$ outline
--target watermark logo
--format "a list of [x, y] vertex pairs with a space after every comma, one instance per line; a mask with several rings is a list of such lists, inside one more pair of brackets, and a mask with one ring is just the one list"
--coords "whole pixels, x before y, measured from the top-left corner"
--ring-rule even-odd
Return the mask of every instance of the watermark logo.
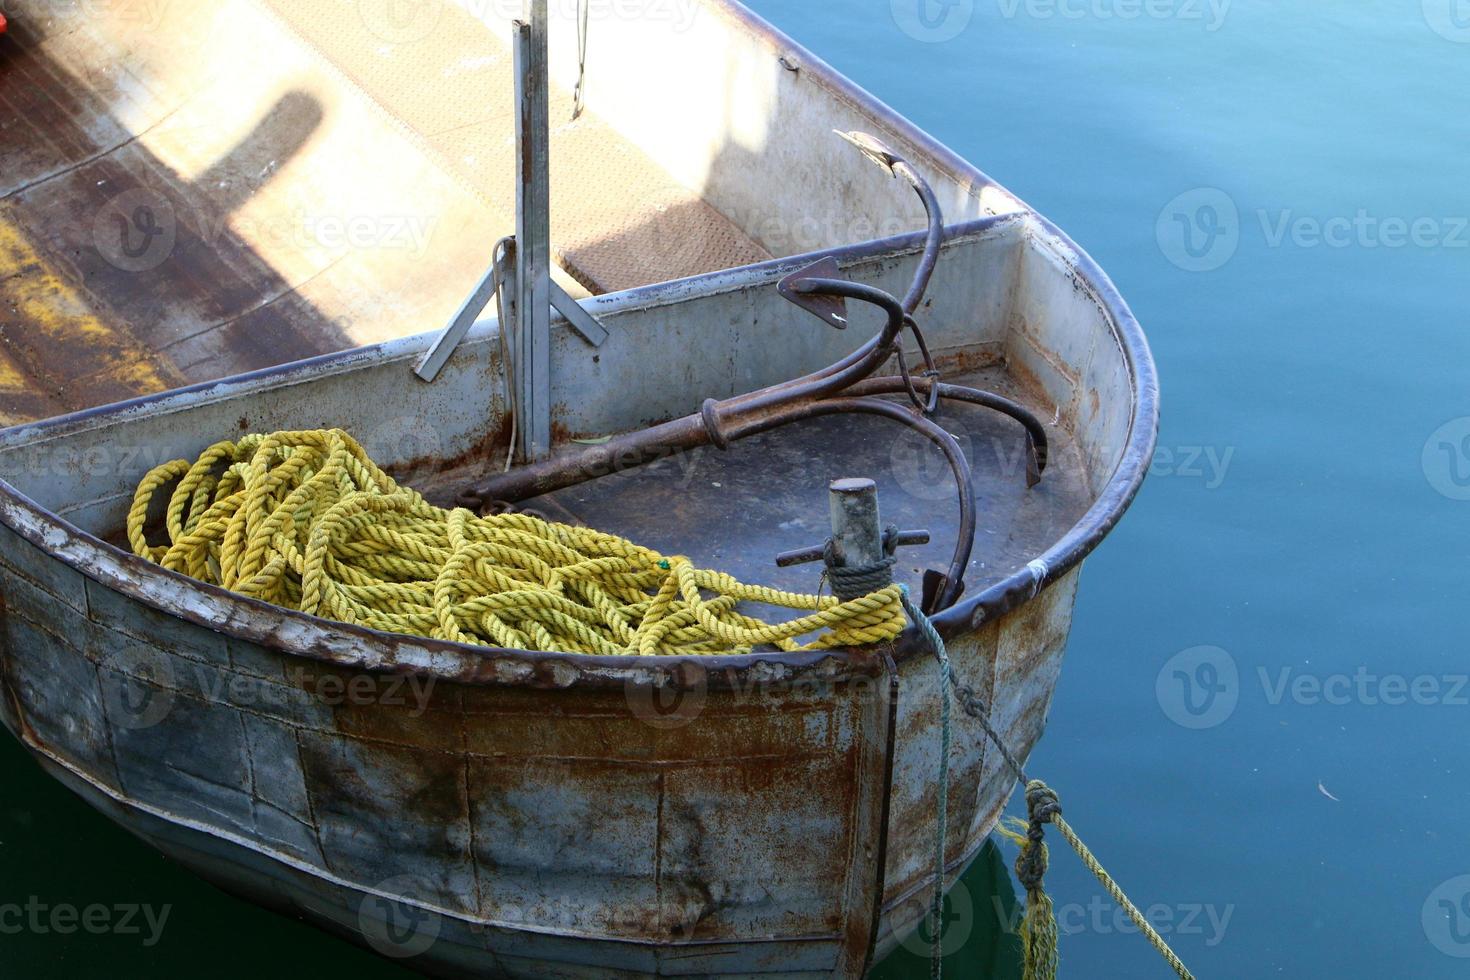
[[1436, 949], [1450, 957], [1465, 959], [1470, 958], [1470, 875], [1461, 875], [1443, 883], [1431, 892], [1422, 907], [1421, 922], [1425, 935]]
[[625, 682], [625, 700], [632, 714], [647, 726], [660, 730], [675, 730], [689, 725], [703, 713], [708, 697], [708, 670], [701, 665], [685, 661], [674, 672], [675, 676], [664, 683], [658, 683], [648, 678], [629, 677]]
[[1233, 258], [1240, 244], [1241, 228], [1239, 209], [1229, 194], [1217, 188], [1198, 188], [1178, 195], [1163, 208], [1156, 221], [1156, 239], [1162, 254], [1175, 266], [1187, 272], [1209, 272], [1221, 268]]
[[1433, 432], [1423, 447], [1421, 459], [1422, 469], [1431, 487], [1446, 498], [1462, 501], [1470, 500], [1470, 415], [1449, 421]]
[[[1470, 674], [1422, 674], [1378, 673], [1361, 664], [1350, 672], [1317, 673], [1290, 666], [1268, 667], [1261, 664], [1254, 669], [1255, 684], [1259, 685], [1261, 703], [1274, 709], [1287, 704], [1302, 707], [1341, 707], [1352, 705], [1371, 707], [1470, 707]], [[1219, 726], [1232, 716], [1243, 696], [1256, 688], [1243, 682], [1235, 659], [1225, 650], [1209, 645], [1184, 650], [1169, 659], [1156, 678], [1156, 698], [1166, 716], [1183, 728], [1204, 729]]]
[[129, 673], [106, 671], [102, 673], [102, 690], [107, 717], [114, 726], [127, 730], [142, 730], [156, 726], [170, 714], [174, 701], [175, 676], [171, 660], [159, 651], [144, 647], [135, 647], [129, 651], [132, 662]]
[[379, 884], [373, 893], [364, 896], [359, 906], [358, 920], [359, 930], [372, 948], [380, 954], [393, 959], [409, 959], [427, 952], [438, 939], [442, 926], [441, 916], [424, 906], [424, 898], [432, 893], [415, 877], [406, 875], [392, 878]]
[[154, 192], [140, 188], [124, 192], [114, 197], [100, 209], [93, 223], [93, 241], [99, 253], [114, 267], [130, 273], [140, 273], [154, 270], [172, 255], [177, 239], [178, 222], [173, 208], [166, 198]]
[[975, 11], [975, 0], [890, 0], [891, 12], [894, 22], [905, 34], [923, 43], [941, 43], [954, 39], [966, 30], [973, 18]]
[[418, 416], [397, 416], [384, 421], [365, 434], [361, 444], [372, 458], [385, 461], [384, 467], [399, 484], [410, 487], [421, 486], [438, 472], [439, 464], [446, 456], [444, 441], [435, 427], [428, 419]]
[[1455, 43], [1470, 43], [1470, 0], [1422, 0], [1423, 14], [1427, 23], [1437, 34]]
[[1224, 26], [1233, 0], [998, 0], [1002, 16], [1007, 19], [1014, 19], [1020, 15], [1039, 20], [1063, 19], [1131, 22], [1144, 19], [1159, 21], [1171, 20], [1187, 23], [1200, 22], [1207, 33], [1214, 33]]
[[1198, 646], [1181, 651], [1170, 658], [1159, 671], [1156, 680], [1156, 694], [1159, 705], [1169, 719], [1182, 727], [1198, 730], [1212, 728], [1224, 723], [1234, 712], [1239, 702], [1240, 686], [1238, 667], [1233, 657], [1224, 649], [1213, 646]]
[[438, 27], [445, 13], [446, 0], [357, 0], [357, 10], [362, 21], [373, 34], [390, 44], [411, 44], [425, 39]]
[[[1156, 903], [1140, 910], [1144, 919], [1161, 936], [1185, 936], [1202, 937], [1205, 947], [1214, 948], [1223, 942], [1236, 909], [1235, 904], [1219, 905], [1211, 903], [1180, 903], [1175, 905]], [[1054, 914], [1061, 936], [1138, 934], [1141, 930], [1125, 910], [1110, 898], [1094, 894], [1086, 903], [1074, 902], [1054, 906]], [[1018, 935], [1025, 910], [1021, 904], [1008, 911], [997, 895], [991, 899], [997, 917], [1009, 935]]]
[[1177, 196], [1163, 208], [1156, 222], [1156, 238], [1162, 254], [1175, 266], [1192, 273], [1218, 270], [1235, 256], [1247, 230], [1266, 248], [1383, 250], [1470, 250], [1470, 216], [1442, 215], [1399, 216], [1378, 214], [1363, 206], [1350, 214], [1306, 215], [1293, 208], [1256, 208], [1246, 221], [1234, 199], [1218, 188], [1197, 188]]
[[78, 906], [66, 903], [50, 904], [35, 896], [29, 896], [25, 903], [0, 903], [0, 936], [13, 936], [28, 933], [36, 935], [73, 935], [79, 933], [97, 936], [108, 935], [141, 937], [143, 947], [152, 948], [158, 945], [172, 911], [173, 905], [154, 906], [147, 904], [123, 903], [113, 905], [93, 904]]
[[[973, 934], [975, 923], [975, 910], [972, 898], [962, 879], [957, 881], [944, 897], [938, 920], [933, 914], [932, 893], [927, 890], [906, 900], [910, 915], [921, 910], [916, 926], [900, 940], [902, 947], [917, 956], [927, 957], [932, 954], [937, 929], [941, 955], [947, 956], [960, 952]], [[901, 921], [908, 916], [894, 916]]]
[[[903, 492], [916, 499], [936, 501], [953, 499], [956, 492], [954, 474], [942, 450], [921, 433], [905, 428], [895, 437], [890, 449], [890, 471]], [[999, 459], [1002, 470], [1008, 474], [1018, 474], [1024, 471], [1026, 449], [1024, 443], [1017, 439], [1013, 459]], [[971, 438], [967, 433], [954, 433], [956, 441], [967, 459], [976, 460]]]

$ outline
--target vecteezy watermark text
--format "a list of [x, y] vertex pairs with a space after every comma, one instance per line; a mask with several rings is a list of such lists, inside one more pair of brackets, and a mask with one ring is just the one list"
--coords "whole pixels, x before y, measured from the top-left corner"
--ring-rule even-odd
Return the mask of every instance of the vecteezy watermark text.
[[[1146, 921], [1162, 936], [1202, 936], [1207, 947], [1213, 948], [1223, 942], [1236, 908], [1234, 904], [1220, 905], [1205, 903], [1155, 903], [1140, 910]], [[1094, 895], [1086, 903], [1074, 902], [1053, 906], [1059, 932], [1065, 937], [1087, 933], [1099, 935], [1134, 934], [1141, 931], [1124, 910], [1111, 899], [1102, 895]], [[1008, 911], [997, 895], [991, 899], [996, 916], [1009, 934], [1018, 935], [1025, 910], [1020, 904]]]
[[1349, 214], [1310, 214], [1291, 207], [1255, 208], [1247, 221], [1234, 198], [1220, 188], [1202, 187], [1179, 194], [1162, 208], [1156, 220], [1156, 240], [1162, 254], [1175, 266], [1188, 272], [1209, 272], [1223, 267], [1234, 257], [1247, 234], [1258, 235], [1260, 244], [1269, 249], [1456, 250], [1470, 249], [1470, 215], [1425, 215], [1411, 216], [1384, 214], [1363, 206]]
[[[1234, 0], [986, 0], [995, 4], [995, 10], [1004, 20], [1066, 21], [1131, 22], [1147, 20], [1198, 24], [1211, 34], [1223, 27]], [[891, 15], [895, 24], [908, 36], [925, 43], [940, 43], [956, 39], [969, 28], [977, 11], [977, 0], [890, 0]]]
[[160, 651], [140, 646], [129, 650], [130, 670], [126, 673], [106, 673], [103, 684], [103, 698], [111, 722], [121, 728], [135, 730], [151, 728], [169, 719], [179, 697], [258, 710], [278, 710], [316, 706], [386, 707], [405, 710], [409, 718], [420, 718], [429, 710], [437, 678], [415, 674], [385, 674], [315, 671], [296, 666], [285, 671], [281, 680], [268, 680], [249, 675], [224, 671], [208, 665], [169, 656]]
[[1283, 705], [1341, 707], [1356, 705], [1368, 707], [1470, 707], [1470, 673], [1383, 673], [1362, 664], [1348, 671], [1315, 672], [1288, 665], [1275, 667], [1259, 666], [1245, 675], [1256, 683], [1246, 684], [1236, 659], [1227, 651], [1217, 646], [1197, 646], [1178, 652], [1167, 660], [1156, 676], [1156, 698], [1165, 715], [1183, 728], [1206, 729], [1220, 726], [1232, 716], [1242, 699], [1259, 691], [1260, 702], [1275, 709]]
[[173, 905], [157, 906], [133, 903], [106, 904], [96, 903], [81, 906], [65, 903], [48, 903], [33, 894], [23, 902], [0, 903], [0, 936], [25, 934], [66, 936], [75, 934], [131, 936], [142, 937], [142, 945], [147, 948], [155, 947], [161, 939]]
[[1216, 32], [1224, 25], [1233, 0], [996, 0], [1002, 16], [1009, 20], [1023, 16], [1040, 20], [1050, 19], [1116, 21], [1169, 20], [1200, 24], [1208, 32]]
[[323, 251], [330, 252], [377, 250], [401, 252], [417, 258], [429, 252], [437, 216], [403, 213], [327, 213], [298, 208], [288, 213], [264, 218], [176, 205], [168, 196], [143, 187], [122, 192], [102, 206], [92, 219], [91, 239], [99, 254], [118, 270], [134, 273], [151, 272], [175, 254], [181, 234], [192, 235], [207, 248], [216, 249], [231, 238], [256, 246], [301, 252]]

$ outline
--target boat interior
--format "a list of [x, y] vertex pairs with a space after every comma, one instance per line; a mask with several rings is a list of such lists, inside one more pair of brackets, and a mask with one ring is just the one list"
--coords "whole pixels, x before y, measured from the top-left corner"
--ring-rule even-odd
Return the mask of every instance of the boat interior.
[[[16, 19], [0, 58], [0, 258], [11, 271], [0, 280], [0, 425], [0, 475], [49, 511], [116, 543], [133, 488], [149, 467], [246, 431], [342, 426], [407, 483], [448, 504], [473, 479], [502, 467], [511, 433], [501, 352], [492, 307], [432, 385], [411, 377], [410, 366], [484, 272], [496, 241], [515, 227], [510, 4], [424, 3], [413, 16], [390, 15], [396, 5], [317, 0], [220, 0], [186, 3], [59, 4], [44, 17]], [[1025, 433], [1012, 419], [970, 406], [945, 406], [940, 417], [970, 455], [980, 519], [966, 581], [971, 590], [1007, 576], [1055, 543], [1095, 502], [1124, 454], [1133, 410], [1131, 369], [1101, 300], [1079, 287], [1069, 251], [1013, 197], [972, 171], [959, 172], [799, 49], [778, 47], [737, 4], [706, 0], [667, 6], [667, 16], [636, 21], [595, 15], [580, 46], [573, 4], [553, 5], [551, 130], [553, 275], [612, 331], [608, 343], [592, 349], [558, 319], [553, 329], [553, 437], [561, 452], [698, 410], [704, 398], [731, 397], [838, 361], [878, 330], [876, 311], [856, 309], [849, 330], [834, 330], [779, 297], [776, 282], [824, 254], [838, 254], [844, 277], [902, 293], [920, 255], [924, 210], [912, 194], [831, 132], [875, 129], [931, 180], [949, 229], [921, 319], [945, 379], [1012, 397], [1046, 423], [1052, 446], [1044, 479], [1028, 488]], [[717, 450], [676, 453], [523, 503], [553, 519], [582, 522], [753, 581], [813, 592], [819, 567], [775, 568], [774, 554], [826, 538], [828, 480], [852, 476], [877, 479], [884, 522], [931, 531], [930, 544], [902, 551], [898, 576], [917, 587], [923, 568], [943, 568], [959, 526], [953, 477], [931, 444], [878, 418], [837, 415], [796, 424]], [[92, 407], [176, 388], [183, 390], [98, 412]], [[585, 109], [574, 106], [585, 51]]]
[[[432, 385], [411, 373], [429, 338], [411, 338], [0, 432], [0, 473], [38, 505], [90, 533], [119, 545], [134, 488], [147, 470], [171, 459], [196, 457], [209, 443], [251, 432], [338, 426], [350, 430], [397, 479], [447, 507], [471, 482], [504, 468], [511, 437], [497, 324], [479, 323]], [[1005, 578], [1054, 545], [1096, 502], [1126, 441], [1131, 405], [1122, 354], [1106, 335], [1068, 346], [1049, 340], [1086, 364], [1074, 369], [1061, 363], [1030, 323], [1082, 333], [1098, 329], [1100, 310], [1075, 288], [1058, 258], [1035, 248], [1031, 219], [1011, 216], [981, 221], [945, 242], [925, 312], [928, 335], [945, 380], [992, 390], [1024, 405], [1045, 423], [1050, 445], [1041, 482], [1028, 488], [1026, 432], [1010, 417], [968, 405], [945, 405], [938, 420], [957, 437], [970, 460], [980, 520], [965, 583], [971, 592]], [[584, 482], [521, 504], [553, 520], [584, 523], [752, 581], [800, 591], [817, 590], [821, 566], [776, 567], [777, 553], [822, 543], [827, 534], [827, 483], [848, 476], [877, 480], [883, 523], [932, 532], [929, 544], [902, 550], [895, 577], [919, 590], [924, 569], [944, 569], [960, 522], [954, 478], [938, 449], [919, 435], [878, 417], [838, 415], [796, 423], [717, 449], [709, 446], [626, 468], [614, 457]], [[800, 257], [689, 284], [667, 284], [612, 297], [593, 307], [612, 335], [604, 347], [592, 349], [563, 321], [553, 327], [558, 452], [574, 452], [613, 435], [695, 411], [705, 397], [729, 397], [838, 360], [876, 330], [877, 316], [855, 309], [851, 329], [837, 331], [782, 299], [775, 283], [809, 259]], [[913, 270], [921, 243], [913, 237], [898, 245], [874, 244], [844, 257], [845, 276], [899, 291]]]

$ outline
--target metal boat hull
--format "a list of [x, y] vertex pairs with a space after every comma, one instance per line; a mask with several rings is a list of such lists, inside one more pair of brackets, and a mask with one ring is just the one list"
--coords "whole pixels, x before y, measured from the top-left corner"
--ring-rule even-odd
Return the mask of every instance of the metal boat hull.
[[[373, 673], [301, 657], [171, 617], [77, 571], [0, 527], [0, 575], [4, 581], [3, 723], [56, 776], [100, 811], [188, 868], [252, 901], [305, 917], [423, 970], [459, 976], [854, 976], [900, 941], [928, 905], [927, 856], [933, 840], [936, 698], [931, 661], [914, 656], [896, 665], [885, 655], [826, 660], [769, 680], [685, 666], [676, 693], [545, 670], [522, 685], [490, 686], [443, 682], [414, 689], [402, 675]], [[1001, 731], [1024, 753], [1039, 736], [1067, 634], [1076, 574], [950, 647], [956, 670], [997, 703]], [[969, 865], [1011, 788], [975, 732], [962, 727], [953, 756], [950, 874]]]

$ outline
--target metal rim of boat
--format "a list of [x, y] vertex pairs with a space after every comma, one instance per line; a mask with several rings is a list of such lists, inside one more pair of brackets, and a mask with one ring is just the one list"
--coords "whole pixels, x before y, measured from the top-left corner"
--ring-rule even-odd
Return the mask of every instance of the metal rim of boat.
[[[386, 633], [321, 619], [234, 594], [162, 568], [107, 543], [45, 509], [0, 478], [0, 521], [88, 578], [164, 612], [213, 630], [275, 647], [293, 655], [374, 671], [420, 673], [462, 683], [544, 687], [613, 686], [656, 680], [684, 684], [689, 664], [697, 666], [697, 682], [713, 689], [733, 686], [757, 671], [774, 680], [818, 673], [830, 679], [874, 673], [881, 660], [871, 651], [762, 652], [723, 656], [669, 655], [626, 657], [500, 649]], [[1089, 556], [1123, 516], [1140, 489], [1155, 448], [1159, 415], [1159, 389], [1154, 361], [1140, 324], [1104, 270], [1057, 226], [1018, 200], [1020, 210], [947, 227], [946, 239], [1011, 222], [1024, 222], [1032, 239], [1064, 262], [1074, 281], [1101, 309], [1128, 368], [1132, 399], [1127, 439], [1118, 463], [1105, 486], [1079, 521], [1031, 563], [936, 615], [933, 622], [945, 637], [974, 629], [1024, 604]], [[749, 10], [734, 4], [715, 8], [780, 56], [794, 61], [833, 94], [898, 131], [933, 162], [970, 179], [974, 187], [1000, 187], [984, 173]], [[214, 381], [86, 410], [20, 427], [33, 434], [142, 408], [184, 392], [208, 391], [224, 382]], [[743, 269], [786, 268], [827, 254], [842, 259], [918, 248], [923, 234], [913, 233], [804, 256], [787, 257]], [[615, 295], [626, 304], [646, 304], [669, 299], [671, 291], [727, 277], [729, 269], [684, 280], [641, 287]], [[348, 362], [361, 356], [362, 347], [252, 372], [225, 381], [263, 380], [310, 365]], [[922, 649], [911, 627], [897, 643], [892, 655], [901, 661]], [[170, 598], [182, 584], [206, 601], [185, 605]]]

